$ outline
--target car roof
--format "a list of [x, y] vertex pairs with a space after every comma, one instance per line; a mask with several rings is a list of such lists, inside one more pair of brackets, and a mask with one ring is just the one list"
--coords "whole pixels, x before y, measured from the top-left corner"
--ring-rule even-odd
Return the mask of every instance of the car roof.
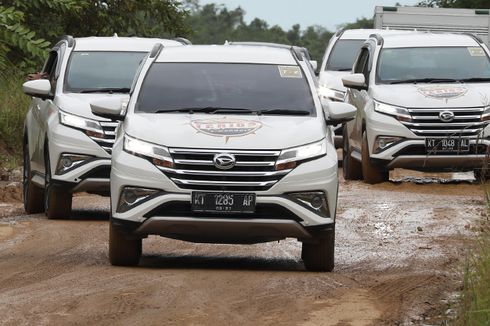
[[383, 35], [384, 44], [383, 48], [395, 48], [418, 47], [443, 47], [466, 46], [478, 46], [480, 45], [471, 35], [463, 34], [437, 33], [425, 32], [413, 32], [409, 34]]
[[220, 63], [246, 63], [269, 64], [298, 65], [290, 49], [278, 47], [273, 47], [265, 45], [191, 45], [187, 46], [163, 48], [155, 62], [197, 62]]
[[399, 30], [376, 29], [375, 29], [350, 29], [352, 30], [347, 30], [343, 31], [343, 32], [339, 38], [340, 39], [345, 40], [343, 39], [358, 40], [364, 40], [368, 39], [370, 35], [374, 34], [378, 34], [383, 36], [385, 35], [389, 35], [396, 34], [394, 35], [402, 34], [413, 33], [413, 31]]
[[156, 43], [161, 43], [165, 46], [178, 46], [183, 44], [179, 42], [172, 40], [153, 38], [125, 37], [119, 37], [116, 36], [112, 37], [93, 37], [75, 38], [76, 41], [74, 51], [117, 51], [140, 52], [149, 52]]

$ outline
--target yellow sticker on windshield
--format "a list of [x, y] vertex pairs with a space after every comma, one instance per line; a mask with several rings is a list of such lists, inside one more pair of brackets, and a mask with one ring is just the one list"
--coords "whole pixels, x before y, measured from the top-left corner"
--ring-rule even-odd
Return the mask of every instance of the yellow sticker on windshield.
[[302, 74], [300, 68], [297, 66], [279, 66], [279, 72], [281, 77], [284, 78], [302, 78]]
[[480, 47], [469, 47], [467, 48], [471, 56], [485, 56], [485, 54], [484, 50]]

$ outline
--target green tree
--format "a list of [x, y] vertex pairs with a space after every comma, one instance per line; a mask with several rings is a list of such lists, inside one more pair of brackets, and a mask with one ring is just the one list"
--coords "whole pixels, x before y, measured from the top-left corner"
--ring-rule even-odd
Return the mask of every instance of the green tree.
[[490, 8], [490, 0], [425, 0], [420, 2], [419, 2], [418, 6], [434, 7], [453, 8], [472, 8], [479, 9]]

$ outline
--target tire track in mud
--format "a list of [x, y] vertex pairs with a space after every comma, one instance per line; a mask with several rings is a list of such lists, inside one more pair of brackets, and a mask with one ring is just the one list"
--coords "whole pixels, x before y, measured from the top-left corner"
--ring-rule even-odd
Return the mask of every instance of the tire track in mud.
[[344, 325], [371, 325], [434, 321], [447, 317], [439, 313], [445, 310], [445, 304], [461, 284], [460, 264], [464, 261], [464, 243], [473, 241], [473, 228], [485, 212], [479, 186], [466, 184], [434, 184], [386, 183], [369, 187], [360, 182], [341, 182], [337, 225], [336, 270], [332, 273], [307, 273], [300, 259], [301, 244], [293, 240], [247, 246], [215, 245], [198, 245], [155, 237], [144, 240], [144, 256], [138, 268], [118, 268], [110, 266], [107, 259], [108, 200], [92, 196], [75, 197], [75, 216], [70, 220], [48, 220], [38, 215], [0, 219], [0, 230], [10, 228], [0, 234], [0, 324], [93, 324], [97, 325], [130, 324], [199, 324], [218, 325], [233, 324], [254, 325], [258, 324], [305, 325], [333, 324]]

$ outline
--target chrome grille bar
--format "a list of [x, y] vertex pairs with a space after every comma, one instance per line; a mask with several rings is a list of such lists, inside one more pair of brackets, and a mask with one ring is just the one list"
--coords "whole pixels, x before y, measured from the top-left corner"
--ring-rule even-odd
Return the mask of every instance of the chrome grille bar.
[[221, 176], [226, 177], [224, 176], [245, 177], [262, 177], [281, 176], [289, 173], [292, 170], [268, 171], [223, 171], [189, 170], [182, 170], [174, 169], [163, 167], [158, 166], [159, 169], [165, 172], [177, 174], [181, 175], [198, 176]]
[[278, 182], [276, 180], [272, 181], [257, 182], [253, 181], [222, 181], [200, 180], [189, 180], [183, 179], [171, 178], [171, 180], [178, 184], [188, 185], [195, 186], [205, 186], [212, 185], [220, 187], [234, 186], [237, 187], [265, 187], [270, 186]]

